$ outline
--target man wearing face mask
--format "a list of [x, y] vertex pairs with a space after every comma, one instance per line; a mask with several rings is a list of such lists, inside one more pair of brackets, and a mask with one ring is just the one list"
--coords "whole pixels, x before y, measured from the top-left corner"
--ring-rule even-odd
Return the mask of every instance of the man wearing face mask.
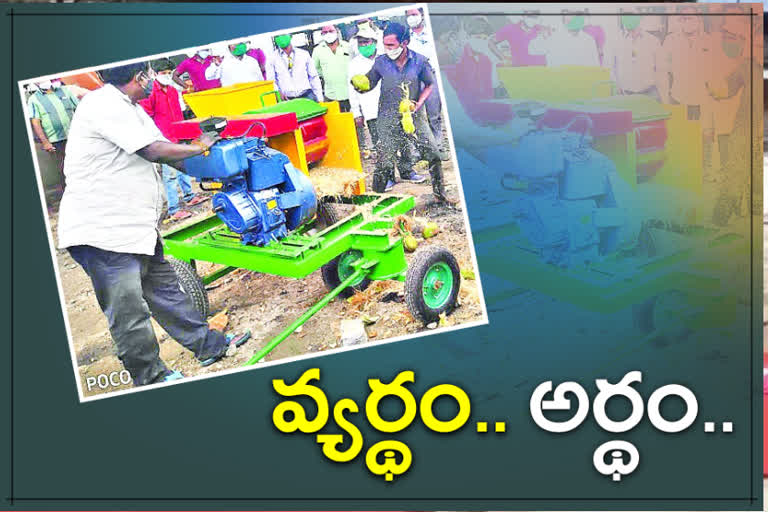
[[198, 49], [195, 54], [179, 63], [173, 74], [173, 80], [184, 89], [188, 88], [181, 77], [185, 73], [187, 73], [193, 85], [193, 90], [188, 92], [197, 92], [215, 88], [221, 87], [221, 82], [217, 79], [210, 80], [206, 78], [205, 73], [206, 69], [215, 61], [209, 49]]
[[[171, 127], [174, 122], [183, 121], [184, 117], [181, 108], [179, 93], [173, 85], [173, 63], [168, 59], [162, 59], [151, 63], [156, 75], [150, 96], [139, 102], [142, 107], [153, 120], [160, 131], [169, 141], [179, 142], [173, 137]], [[183, 200], [189, 207], [203, 202], [207, 199], [197, 195], [193, 192], [191, 178], [185, 174], [178, 171], [168, 164], [161, 164], [161, 171], [168, 202], [168, 214], [171, 221], [182, 220], [189, 217], [193, 214], [180, 208], [178, 186], [180, 187], [183, 194]]]
[[645, 19], [642, 15], [630, 14], [620, 15], [621, 32], [615, 43], [609, 47], [605, 57], [605, 65], [611, 69], [611, 77], [616, 83], [621, 94], [643, 94], [661, 100], [657, 85], [662, 68], [657, 63], [660, 58], [661, 45], [657, 37], [646, 30], [643, 23]]
[[273, 80], [283, 99], [307, 98], [316, 101], [323, 101], [322, 84], [316, 68], [309, 53], [301, 48], [295, 48], [291, 43], [291, 34], [282, 34], [274, 37], [274, 43], [277, 48], [267, 62], [266, 68], [267, 72], [266, 80]]
[[551, 67], [569, 65], [600, 67], [600, 57], [597, 43], [595, 39], [583, 30], [585, 25], [585, 17], [581, 15], [563, 15], [562, 24], [550, 35], [545, 32], [540, 33], [529, 45], [530, 54], [546, 56], [547, 66]]
[[27, 100], [28, 111], [33, 131], [40, 142], [44, 150], [53, 157], [60, 178], [62, 191], [65, 187], [65, 178], [63, 170], [65, 148], [72, 118], [79, 101], [68, 89], [61, 87], [61, 83], [57, 81], [59, 86], [55, 88], [52, 80], [46, 80], [39, 83], [36, 91]]
[[526, 11], [518, 23], [509, 23], [498, 30], [491, 41], [491, 44], [498, 46], [503, 42], [507, 43], [510, 49], [509, 64], [513, 66], [541, 66], [546, 65], [546, 58], [542, 55], [530, 55], [528, 50], [529, 44], [539, 33], [544, 28], [540, 23], [540, 18], [536, 12]]
[[[378, 112], [378, 106], [380, 94], [380, 83], [368, 93], [360, 93], [350, 83], [348, 91], [351, 110], [354, 116], [358, 138], [358, 142], [363, 148], [365, 139], [365, 127], [367, 126], [374, 149], [378, 143], [378, 135], [376, 127]], [[356, 36], [359, 54], [351, 59], [349, 67], [349, 77], [368, 73], [372, 67], [377, 55], [376, 34], [369, 25], [362, 25]], [[370, 158], [371, 152], [368, 148], [363, 151], [364, 158]]]
[[145, 98], [145, 88], [149, 79], [144, 64], [130, 64], [100, 71], [105, 85], [84, 97], [73, 118], [65, 164], [68, 185], [60, 205], [58, 232], [59, 248], [66, 248], [90, 278], [99, 304], [107, 318], [116, 353], [137, 386], [182, 378], [181, 373], [170, 371], [159, 357], [159, 347], [150, 319], [154, 318], [170, 336], [192, 352], [202, 365], [212, 364], [225, 356], [230, 344], [240, 345], [250, 337], [249, 332], [230, 340], [222, 333], [210, 329], [187, 295], [183, 293], [176, 273], [164, 256], [158, 226], [164, 203], [163, 184], [152, 163], [170, 164], [183, 172], [183, 159], [205, 153], [218, 139], [217, 135], [204, 134], [192, 144], [175, 144], [168, 141], [137, 102]]
[[313, 62], [318, 74], [323, 81], [325, 101], [339, 101], [341, 112], [350, 112], [348, 84], [348, 71], [351, 49], [349, 43], [340, 39], [337, 28], [331, 24], [321, 27], [321, 36], [322, 40], [314, 49], [312, 56]]
[[[406, 20], [410, 30], [408, 47], [417, 53], [426, 56], [429, 64], [432, 68], [433, 74], [436, 76], [435, 70], [437, 65], [437, 57], [434, 42], [431, 35], [428, 30], [427, 31], [422, 8], [406, 10]], [[442, 126], [442, 104], [438, 88], [435, 84], [434, 89], [427, 99], [425, 105], [430, 128], [432, 129], [433, 135], [439, 146], [443, 139]], [[447, 151], [440, 150], [441, 158], [445, 160], [449, 159]]]
[[379, 54], [383, 54], [384, 50], [382, 39], [382, 28], [379, 27], [380, 24], [370, 18], [366, 18], [357, 21], [357, 34], [350, 40], [351, 52], [351, 58], [357, 57], [361, 54], [359, 50], [358, 38], [356, 37], [361, 31], [372, 32], [375, 36], [374, 41], [376, 45], [376, 52]]
[[749, 175], [751, 154], [748, 142], [753, 131], [750, 127], [750, 111], [753, 101], [750, 92], [750, 83], [759, 83], [762, 72], [762, 62], [756, 62], [750, 58], [749, 40], [750, 36], [749, 20], [739, 5], [725, 5], [722, 26], [714, 35], [712, 67], [718, 70], [707, 83], [707, 87], [715, 101], [714, 129], [715, 137], [714, 142], [719, 154], [719, 161], [715, 162], [720, 193], [719, 206], [712, 219], [720, 225], [726, 224], [732, 214], [745, 217], [750, 214], [749, 195]]
[[219, 79], [222, 87], [232, 86], [236, 84], [260, 81], [264, 80], [259, 63], [256, 59], [247, 55], [247, 44], [244, 42], [229, 44], [229, 54], [225, 56], [219, 64], [215, 62], [205, 70], [205, 74], [206, 80]]
[[[360, 87], [360, 77], [353, 77], [351, 81], [354, 87], [361, 92], [366, 92], [381, 83], [377, 128], [380, 143], [377, 149], [377, 161], [373, 179], [374, 191], [381, 193], [391, 186], [394, 177], [396, 156], [399, 150], [402, 155], [407, 153], [409, 137], [414, 142], [419, 152], [428, 162], [432, 180], [433, 194], [439, 202], [452, 204], [456, 201], [447, 197], [444, 185], [441, 162], [436, 142], [427, 120], [425, 111], [422, 107], [435, 86], [435, 78], [425, 56], [408, 49], [408, 30], [400, 23], [390, 23], [384, 33], [383, 40], [387, 55], [377, 57], [370, 71], [364, 75], [367, 86]], [[402, 125], [399, 108], [403, 95], [403, 86], [408, 87], [408, 99], [411, 100], [415, 130], [412, 135], [406, 134]], [[409, 169], [398, 166], [402, 180], [423, 181], [421, 176], [411, 174]], [[419, 83], [424, 84], [424, 88], [420, 90]]]
[[406, 10], [406, 21], [410, 30], [410, 40], [408, 45], [410, 49], [427, 57], [428, 61], [434, 70], [437, 65], [437, 58], [435, 48], [432, 37], [426, 26], [422, 9], [410, 9]]

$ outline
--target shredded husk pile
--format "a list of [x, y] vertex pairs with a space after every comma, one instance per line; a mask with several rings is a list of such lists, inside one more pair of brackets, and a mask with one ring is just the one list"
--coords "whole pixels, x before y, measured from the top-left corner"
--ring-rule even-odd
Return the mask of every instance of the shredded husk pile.
[[315, 192], [318, 197], [329, 196], [352, 196], [354, 194], [358, 180], [362, 179], [364, 175], [356, 170], [348, 168], [320, 167], [315, 169], [311, 169], [309, 175], [310, 180], [315, 188]]

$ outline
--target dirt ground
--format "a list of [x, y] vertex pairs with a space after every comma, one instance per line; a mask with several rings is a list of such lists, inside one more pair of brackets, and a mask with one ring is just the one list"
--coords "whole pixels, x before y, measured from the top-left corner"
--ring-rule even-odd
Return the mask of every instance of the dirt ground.
[[[371, 324], [366, 326], [369, 343], [428, 330], [483, 320], [483, 310], [467, 235], [461, 203], [455, 207], [438, 206], [432, 202], [431, 185], [398, 182], [390, 193], [415, 195], [418, 207], [411, 213], [416, 220], [436, 222], [442, 231], [432, 239], [424, 240], [419, 237], [420, 247], [433, 244], [441, 245], [451, 250], [459, 263], [463, 274], [458, 308], [437, 326], [426, 327], [412, 318], [403, 299], [403, 283], [395, 281], [375, 281], [366, 291], [348, 299], [336, 299], [318, 313], [265, 358], [269, 361], [340, 348], [340, 325], [342, 320], [363, 318]], [[171, 369], [181, 371], [186, 377], [214, 373], [239, 366], [328, 292], [318, 271], [300, 280], [256, 273], [239, 269], [208, 286], [211, 316], [225, 309], [228, 317], [227, 333], [237, 333], [250, 328], [253, 337], [233, 354], [204, 369], [190, 352], [173, 340], [152, 320], [160, 345], [161, 357]], [[97, 303], [89, 278], [66, 250], [56, 250], [56, 257], [64, 292], [66, 311], [73, 336], [75, 355], [85, 396], [125, 389], [131, 385], [87, 390], [85, 379], [124, 369], [113, 351], [113, 346], [106, 320]], [[459, 199], [455, 167], [452, 162], [442, 162], [448, 192]], [[180, 223], [163, 225], [161, 232], [191, 222], [210, 213], [210, 201], [189, 208], [195, 216]], [[57, 221], [58, 204], [52, 200], [48, 210], [55, 241]], [[374, 159], [364, 159], [366, 182], [370, 190]]]

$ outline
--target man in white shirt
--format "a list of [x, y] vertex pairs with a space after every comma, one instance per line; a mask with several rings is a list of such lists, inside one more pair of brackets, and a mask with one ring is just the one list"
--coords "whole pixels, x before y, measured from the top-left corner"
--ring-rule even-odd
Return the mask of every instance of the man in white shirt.
[[660, 57], [661, 44], [658, 38], [646, 29], [646, 23], [649, 18], [641, 15], [626, 14], [620, 16], [621, 30], [617, 39], [607, 46], [604, 61], [605, 65], [611, 69], [611, 76], [622, 94], [643, 94], [661, 100], [657, 85], [659, 83], [662, 70], [660, 64], [656, 62]]
[[[406, 21], [409, 27], [410, 33], [410, 37], [409, 48], [414, 51], [427, 57], [428, 62], [432, 69], [434, 75], [437, 76], [436, 70], [437, 62], [437, 57], [434, 42], [431, 33], [427, 30], [422, 8], [406, 9]], [[440, 146], [443, 140], [442, 129], [442, 104], [439, 92], [436, 87], [428, 98], [425, 104], [429, 124], [435, 138]], [[441, 149], [440, 151], [442, 160], [450, 159], [447, 152]]]
[[[106, 85], [84, 96], [72, 120], [64, 166], [68, 185], [60, 205], [58, 235], [60, 248], [66, 248], [91, 278], [97, 300], [107, 318], [117, 354], [137, 386], [181, 378], [181, 373], [169, 371], [159, 356], [159, 347], [150, 320], [151, 316], [176, 340], [192, 352], [206, 366], [224, 357], [230, 342], [222, 333], [210, 329], [187, 295], [182, 292], [177, 275], [165, 258], [157, 227], [164, 210], [164, 186], [152, 162], [168, 164], [184, 171], [183, 159], [202, 154], [216, 142], [217, 136], [203, 135], [193, 145], [174, 144], [167, 141], [151, 119], [137, 102], [147, 96], [145, 91], [149, 78], [144, 64], [131, 64], [100, 71]], [[234, 343], [241, 344], [250, 337], [248, 333], [237, 338]]]
[[219, 79], [222, 87], [243, 83], [255, 82], [264, 80], [260, 65], [257, 59], [247, 55], [248, 47], [244, 41], [240, 43], [229, 45], [229, 54], [224, 57], [220, 64], [216, 64], [215, 62], [206, 69], [205, 76], [207, 80], [214, 80]]
[[543, 30], [529, 43], [529, 55], [545, 55], [547, 60], [547, 66], [551, 67], [567, 65], [586, 66], [600, 66], [599, 52], [594, 38], [582, 30], [585, 23], [584, 15], [563, 15], [562, 20], [562, 25], [556, 27], [553, 31]]
[[[372, 67], [377, 55], [377, 35], [369, 25], [362, 25], [355, 38], [359, 54], [350, 60], [348, 81], [350, 107], [354, 117], [357, 131], [359, 147], [365, 147], [365, 125], [368, 129], [374, 149], [378, 142], [378, 134], [376, 128], [376, 122], [378, 115], [378, 108], [380, 93], [380, 83], [370, 91], [365, 93], [358, 92], [352, 85], [350, 81], [353, 76], [368, 73]], [[363, 152], [365, 158], [369, 158], [372, 151], [366, 148]]]
[[266, 80], [273, 80], [283, 99], [307, 98], [317, 101], [322, 101], [323, 97], [322, 83], [311, 57], [307, 51], [291, 46], [291, 34], [282, 34], [273, 38], [277, 48], [272, 57], [267, 59], [266, 70]]

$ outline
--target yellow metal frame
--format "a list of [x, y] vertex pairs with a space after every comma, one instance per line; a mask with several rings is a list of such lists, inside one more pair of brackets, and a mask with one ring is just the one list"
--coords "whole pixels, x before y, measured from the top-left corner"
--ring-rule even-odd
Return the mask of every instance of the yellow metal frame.
[[263, 98], [263, 106], [261, 95], [266, 92], [275, 90], [274, 81], [266, 80], [262, 81], [244, 83], [226, 87], [221, 87], [193, 93], [184, 94], [183, 98], [198, 118], [204, 118], [212, 116], [239, 116], [246, 111], [276, 104], [277, 102], [275, 95], [269, 95]]
[[301, 131], [297, 129], [290, 133], [286, 133], [269, 139], [268, 145], [273, 148], [287, 155], [293, 165], [309, 176], [313, 169], [326, 167], [354, 169], [361, 174], [354, 191], [355, 195], [364, 194], [366, 190], [362, 164], [353, 113], [341, 113], [338, 102], [325, 102], [320, 104], [328, 109], [324, 117], [327, 127], [327, 135], [329, 146], [326, 156], [314, 167], [310, 168], [306, 154], [306, 149]]

